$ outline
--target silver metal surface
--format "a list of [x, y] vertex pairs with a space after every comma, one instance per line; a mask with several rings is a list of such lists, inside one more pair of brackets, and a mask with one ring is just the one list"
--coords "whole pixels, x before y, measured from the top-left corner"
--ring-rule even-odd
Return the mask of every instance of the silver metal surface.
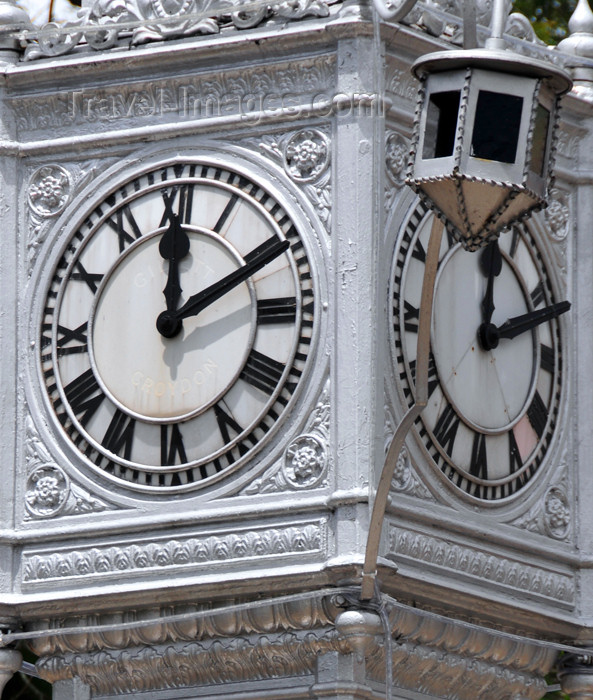
[[[138, 20], [113, 14], [121, 2], [95, 3], [80, 26], [43, 29], [27, 38], [28, 61], [18, 47], [1, 55], [0, 165], [2, 238], [0, 259], [1, 411], [0, 608], [4, 644], [33, 637], [39, 673], [54, 685], [55, 700], [224, 698], [301, 700], [356, 693], [377, 700], [385, 696], [386, 644], [381, 628], [363, 622], [338, 632], [334, 620], [357, 599], [364, 567], [365, 589], [378, 577], [393, 636], [393, 698], [409, 700], [414, 697], [495, 700], [512, 695], [539, 700], [561, 641], [587, 644], [590, 624], [593, 482], [590, 475], [593, 347], [590, 220], [593, 155], [588, 101], [574, 93], [567, 95], [559, 131], [558, 178], [547, 210], [532, 223], [555, 297], [574, 300], [572, 316], [561, 321], [563, 390], [557, 428], [540, 472], [514, 503], [476, 503], [446, 488], [422, 442], [409, 438], [399, 455], [392, 442], [384, 521], [375, 526], [379, 556], [364, 566], [373, 495], [394, 430], [410, 404], [397, 381], [406, 367], [392, 344], [393, 266], [417, 201], [403, 184], [417, 89], [409, 68], [415, 59], [461, 42], [462, 17], [446, 0], [416, 4], [401, 22], [373, 26], [364, 3], [278, 3], [264, 13], [259, 3], [230, 7], [227, 16], [186, 14], [166, 19], [150, 14], [161, 3], [138, 0]], [[284, 420], [255, 459], [197, 493], [152, 494], [95, 474], [56, 432], [42, 394], [36, 363], [43, 307], [55, 264], [90, 206], [108, 197], [116, 182], [165, 162], [182, 162], [191, 157], [230, 167], [269, 190], [295, 220], [312, 264], [317, 303], [314, 359]], [[563, 67], [572, 58], [510, 31], [508, 18], [504, 38], [517, 51]], [[476, 3], [479, 45], [493, 14], [489, 2]], [[183, 35], [186, 19], [189, 31], [204, 19], [215, 33]], [[399, 1], [386, 11], [408, 12]]]

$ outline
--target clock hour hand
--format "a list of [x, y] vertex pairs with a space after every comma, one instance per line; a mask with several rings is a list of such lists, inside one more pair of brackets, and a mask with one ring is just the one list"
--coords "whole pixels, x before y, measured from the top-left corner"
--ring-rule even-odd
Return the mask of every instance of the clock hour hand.
[[509, 319], [499, 327], [492, 324], [482, 324], [478, 332], [480, 342], [484, 350], [488, 350], [496, 348], [501, 338], [511, 339], [527, 331], [532, 329], [545, 322], [557, 317], [570, 309], [571, 305], [569, 301], [563, 301], [551, 305], [544, 308], [532, 311]]
[[251, 254], [246, 258], [247, 263], [222, 279], [190, 297], [179, 309], [168, 309], [157, 317], [157, 328], [163, 337], [174, 337], [179, 332], [182, 319], [196, 315], [244, 281], [287, 250], [290, 244], [287, 240], [277, 240], [262, 246], [262, 250]]
[[159, 252], [162, 258], [169, 261], [167, 282], [163, 290], [168, 311], [175, 311], [182, 291], [179, 278], [179, 262], [189, 254], [190, 242], [189, 238], [180, 223], [178, 215], [170, 212], [170, 223], [168, 228], [163, 234], [159, 243]]
[[494, 240], [484, 249], [480, 256], [479, 262], [481, 271], [487, 278], [487, 288], [483, 299], [481, 303], [482, 315], [483, 324], [490, 324], [495, 307], [493, 299], [494, 285], [494, 278], [501, 274], [502, 266], [502, 258], [497, 240]]

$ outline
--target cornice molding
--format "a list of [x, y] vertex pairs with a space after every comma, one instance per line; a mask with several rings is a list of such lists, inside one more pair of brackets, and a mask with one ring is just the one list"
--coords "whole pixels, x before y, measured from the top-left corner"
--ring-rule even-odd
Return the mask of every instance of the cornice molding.
[[[236, 601], [236, 611], [227, 606], [220, 613], [205, 606], [185, 606], [176, 621], [171, 620], [171, 607], [151, 612], [156, 624], [135, 629], [118, 629], [118, 622], [147, 621], [147, 613], [130, 611], [106, 618], [80, 618], [81, 634], [55, 634], [32, 644], [41, 658], [36, 666], [42, 677], [51, 682], [79, 677], [96, 694], [144, 692], [161, 688], [200, 687], [201, 696], [209, 697], [221, 684], [275, 680], [279, 687], [300, 676], [305, 684], [313, 685], [318, 661], [326, 654], [355, 654], [366, 667], [366, 681], [382, 684], [385, 680], [385, 649], [391, 648], [393, 659], [393, 687], [419, 691], [456, 700], [496, 700], [514, 695], [531, 700], [538, 700], [545, 690], [544, 676], [555, 661], [556, 651], [533, 642], [404, 606], [388, 599], [384, 601], [388, 615], [386, 621], [396, 644], [386, 646], [377, 615], [349, 607], [338, 588], [335, 596], [329, 591], [303, 594], [302, 600], [254, 601], [252, 610], [245, 601]], [[84, 624], [105, 624], [105, 632], [84, 632]], [[203, 611], [202, 617], [191, 618], [191, 611]], [[58, 620], [44, 623], [50, 627], [61, 624]]]

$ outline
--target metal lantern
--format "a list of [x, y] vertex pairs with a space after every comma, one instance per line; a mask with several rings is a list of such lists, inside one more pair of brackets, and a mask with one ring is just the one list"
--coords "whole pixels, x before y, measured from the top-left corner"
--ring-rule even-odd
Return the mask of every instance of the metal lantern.
[[468, 250], [475, 250], [497, 236], [503, 228], [545, 205], [545, 199], [550, 173], [559, 97], [570, 89], [571, 81], [563, 71], [548, 63], [501, 50], [479, 49], [438, 52], [421, 57], [411, 69], [422, 82], [412, 157], [412, 171], [407, 181], [445, 219], [450, 230]]

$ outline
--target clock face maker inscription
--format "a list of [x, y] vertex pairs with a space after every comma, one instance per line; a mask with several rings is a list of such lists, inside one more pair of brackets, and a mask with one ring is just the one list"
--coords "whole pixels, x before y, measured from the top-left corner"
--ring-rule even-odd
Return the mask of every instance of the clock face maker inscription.
[[[556, 427], [561, 389], [561, 343], [558, 316], [568, 310], [568, 302], [555, 302], [541, 253], [527, 227], [516, 227], [489, 246], [474, 253], [466, 252], [444, 231], [440, 252], [432, 320], [428, 403], [416, 424], [417, 436], [441, 473], [457, 488], [478, 500], [496, 501], [508, 498], [527, 485], [543, 461]], [[413, 399], [420, 300], [426, 253], [433, 216], [420, 204], [408, 219], [398, 244], [393, 265], [391, 296], [392, 336], [399, 388], [403, 399], [411, 404]]]
[[96, 470], [144, 490], [190, 490], [232, 472], [249, 457], [281, 419], [299, 386], [311, 347], [314, 324], [314, 289], [310, 264], [298, 230], [279, 202], [259, 185], [231, 170], [199, 163], [167, 165], [141, 175], [119, 187], [89, 214], [70, 240], [55, 269], [46, 298], [40, 337], [40, 366], [49, 402], [68, 439]]

